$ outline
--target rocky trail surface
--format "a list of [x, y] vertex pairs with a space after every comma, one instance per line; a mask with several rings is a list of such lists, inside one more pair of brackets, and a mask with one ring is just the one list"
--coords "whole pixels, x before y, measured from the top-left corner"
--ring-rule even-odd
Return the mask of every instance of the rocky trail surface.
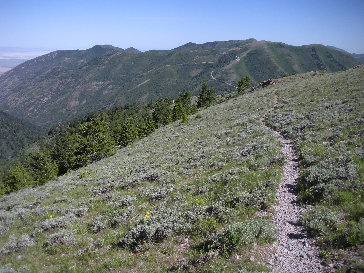
[[[299, 223], [299, 217], [304, 212], [304, 208], [300, 204], [297, 195], [296, 183], [299, 175], [299, 169], [294, 145], [291, 140], [287, 139], [279, 132], [267, 127], [277, 138], [280, 142], [282, 146], [282, 152], [286, 160], [284, 167], [283, 180], [277, 193], [278, 204], [273, 207], [275, 214], [272, 215], [272, 219], [278, 231], [278, 239], [273, 245], [273, 255], [269, 262], [273, 268], [273, 272], [329, 272], [321, 263], [319, 256], [319, 251], [313, 239], [308, 238], [303, 228]], [[266, 114], [271, 111], [277, 106], [278, 98], [276, 94], [274, 96], [275, 103], [273, 108], [269, 110]], [[261, 119], [264, 124], [265, 116]]]

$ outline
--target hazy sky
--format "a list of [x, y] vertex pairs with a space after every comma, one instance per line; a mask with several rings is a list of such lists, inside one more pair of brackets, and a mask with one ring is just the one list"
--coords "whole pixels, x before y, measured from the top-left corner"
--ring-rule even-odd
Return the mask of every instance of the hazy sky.
[[265, 1], [253, 0], [249, 1], [239, 0], [186, 0], [180, 1], [168, 0], [131, 1], [59, 0], [0, 0], [0, 47], [15, 47], [57, 49], [85, 49], [97, 44], [111, 44], [122, 48], [133, 47], [141, 50], [158, 49], [170, 49], [189, 42], [200, 43], [221, 40], [241, 40], [252, 38], [259, 40], [278, 41], [293, 45], [299, 45], [317, 43], [335, 46], [356, 53], [364, 53], [364, 0], [329, 0], [325, 1], [315, 0]]

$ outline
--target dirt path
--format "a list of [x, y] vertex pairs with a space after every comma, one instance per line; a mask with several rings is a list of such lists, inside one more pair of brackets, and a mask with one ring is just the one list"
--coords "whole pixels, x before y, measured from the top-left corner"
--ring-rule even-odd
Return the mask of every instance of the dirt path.
[[[328, 272], [321, 264], [319, 257], [319, 251], [313, 240], [309, 239], [301, 226], [298, 224], [300, 216], [304, 210], [300, 205], [297, 196], [296, 184], [299, 174], [299, 169], [297, 161], [297, 157], [293, 143], [278, 132], [268, 127], [267, 127], [278, 139], [281, 143], [282, 147], [282, 152], [286, 158], [286, 162], [284, 166], [284, 171], [283, 180], [277, 193], [278, 205], [273, 207], [276, 213], [271, 217], [278, 231], [278, 239], [273, 245], [273, 256], [269, 262], [273, 268], [273, 272]], [[267, 112], [261, 120], [264, 124], [265, 115], [276, 107], [278, 102], [278, 98], [275, 92], [274, 97], [275, 103], [274, 107]]]

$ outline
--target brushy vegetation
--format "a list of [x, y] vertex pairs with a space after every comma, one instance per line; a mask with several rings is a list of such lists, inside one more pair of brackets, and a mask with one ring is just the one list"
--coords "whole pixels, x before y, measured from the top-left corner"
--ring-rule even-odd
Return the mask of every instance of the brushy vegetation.
[[17, 270], [40, 271], [76, 271], [100, 272], [114, 270], [151, 272], [168, 271], [212, 271], [267, 270], [261, 248], [275, 238], [275, 231], [269, 218], [259, 216], [259, 211], [270, 209], [280, 180], [284, 161], [278, 142], [258, 119], [273, 105], [273, 96], [262, 90], [225, 101], [220, 97], [220, 104], [201, 110], [196, 114], [188, 116], [188, 122], [177, 121], [163, 126], [148, 136], [120, 150], [114, 155], [67, 174], [35, 188], [28, 188], [3, 196], [0, 200], [0, 250], [2, 270], [13, 267]]
[[[112, 156], [93, 163], [37, 187], [23, 189], [0, 198], [0, 244], [1, 270], [87, 272], [129, 271], [146, 272], [226, 272], [269, 271], [267, 260], [270, 254], [265, 245], [275, 240], [276, 232], [270, 219], [260, 212], [270, 210], [281, 178], [284, 161], [278, 140], [259, 120], [274, 105], [274, 93], [278, 95], [279, 106], [267, 115], [265, 122], [295, 141], [302, 171], [299, 183], [301, 200], [315, 205], [300, 220], [313, 236], [317, 236], [327, 259], [337, 258], [346, 261], [346, 268], [360, 271], [363, 231], [363, 163], [362, 150], [364, 69], [360, 68], [334, 74], [315, 72], [281, 78], [276, 85], [228, 99], [220, 96], [218, 104], [188, 116], [188, 122], [183, 122], [183, 111], [174, 110], [182, 120], [162, 126], [147, 136], [119, 150]], [[160, 100], [159, 105], [170, 105], [168, 100]], [[183, 106], [183, 101], [176, 101], [176, 105]], [[173, 115], [172, 106], [168, 115]]]
[[[118, 147], [124, 147], [151, 134], [157, 127], [166, 125], [174, 121], [188, 122], [188, 116], [197, 112], [197, 106], [193, 103], [189, 92], [185, 92], [178, 97], [173, 106], [173, 100], [169, 98], [161, 99], [154, 103], [146, 105], [139, 103], [131, 105], [115, 107], [113, 109], [90, 114], [60, 125], [51, 129], [46, 137], [33, 144], [33, 152], [26, 151], [13, 161], [17, 160], [9, 169], [5, 169], [4, 179], [0, 175], [0, 195], [16, 191], [22, 188], [41, 185], [50, 180], [56, 179], [58, 175], [63, 175], [69, 171], [74, 170], [114, 154]], [[202, 87], [201, 95], [197, 102], [199, 108], [208, 106], [215, 101], [214, 91], [205, 84]], [[211, 94], [203, 97], [205, 85]]]
[[[300, 161], [301, 173], [298, 185], [300, 199], [304, 202], [315, 205], [303, 215], [301, 221], [313, 236], [318, 236], [320, 244], [329, 264], [334, 257], [338, 260], [345, 260], [346, 266], [352, 270], [362, 270], [363, 255], [364, 231], [364, 190], [363, 186], [364, 176], [364, 153], [363, 149], [364, 137], [363, 131], [364, 125], [364, 68], [360, 67], [343, 72], [330, 74], [323, 71], [308, 73], [282, 79], [280, 85], [276, 87], [279, 103], [277, 109], [268, 115], [267, 120], [272, 127], [280, 131], [295, 142]], [[345, 250], [343, 255], [340, 249]]]

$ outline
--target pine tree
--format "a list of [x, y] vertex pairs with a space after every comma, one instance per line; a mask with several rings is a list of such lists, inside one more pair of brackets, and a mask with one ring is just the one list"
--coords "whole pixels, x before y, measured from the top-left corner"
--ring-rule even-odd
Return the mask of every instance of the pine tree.
[[173, 119], [173, 121], [180, 120], [181, 120], [185, 117], [183, 116], [187, 117], [187, 114], [185, 108], [183, 107], [181, 102], [177, 102], [174, 107], [173, 110], [173, 115], [172, 113]]
[[154, 106], [153, 117], [154, 120], [157, 125], [159, 124], [166, 125], [172, 122], [172, 113], [171, 104], [172, 102], [170, 98], [165, 98], [167, 99], [160, 99], [156, 102]]
[[180, 102], [185, 111], [187, 115], [190, 114], [192, 114], [193, 108], [192, 110], [193, 104], [192, 106], [191, 96], [190, 92], [187, 91], [187, 92], [180, 94], [177, 100], [176, 99], [176, 104]]
[[138, 134], [139, 138], [142, 138], [147, 136], [153, 132], [156, 128], [156, 127], [155, 123], [151, 114], [149, 114], [147, 118], [141, 122], [140, 123], [138, 126]]
[[24, 166], [28, 172], [33, 178], [35, 182], [35, 184], [40, 185], [44, 184], [45, 183], [50, 180], [56, 179], [57, 177], [58, 172], [58, 168], [57, 164], [53, 161], [52, 162], [51, 158], [42, 152], [38, 152], [40, 153], [29, 153], [26, 157], [25, 161], [24, 162]]
[[238, 93], [242, 93], [246, 90], [250, 89], [251, 87], [251, 82], [249, 77], [242, 77], [240, 81], [238, 83]]
[[80, 167], [84, 166], [86, 160], [80, 161], [77, 154], [80, 149], [79, 147], [81, 143], [80, 137], [77, 133], [65, 133], [59, 136], [55, 139], [55, 143], [51, 151], [51, 157], [56, 163], [58, 167], [58, 174], [61, 175], [72, 169], [76, 169]]
[[93, 117], [90, 122], [83, 123], [78, 126], [76, 140], [78, 143], [76, 150], [76, 160], [80, 162], [83, 166], [91, 162], [96, 161], [111, 155], [114, 151], [115, 143], [109, 132], [110, 132], [109, 126], [107, 121], [103, 120], [99, 117]]
[[4, 186], [6, 193], [16, 191], [22, 188], [33, 186], [35, 183], [32, 177], [31, 176], [24, 167], [23, 165], [18, 162], [12, 167], [8, 170], [8, 174], [6, 176], [4, 180]]
[[156, 129], [156, 125], [154, 120], [152, 114], [149, 114], [146, 120], [146, 129], [147, 135], [148, 135], [155, 131]]
[[120, 133], [118, 137], [118, 144], [124, 147], [134, 142], [138, 137], [138, 130], [136, 126], [134, 121], [130, 118], [126, 120], [120, 125], [120, 130], [119, 128]]
[[201, 92], [198, 98], [197, 105], [198, 108], [204, 107], [208, 107], [212, 105], [216, 100], [216, 95], [215, 91], [211, 88], [208, 87], [207, 83], [203, 83], [202, 85]]

